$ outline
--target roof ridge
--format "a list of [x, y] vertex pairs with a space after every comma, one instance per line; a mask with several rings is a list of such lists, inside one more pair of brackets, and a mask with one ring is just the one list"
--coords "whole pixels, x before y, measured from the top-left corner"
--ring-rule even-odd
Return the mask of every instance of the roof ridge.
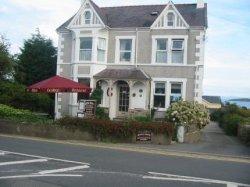
[[[121, 6], [123, 5], [119, 6], [110, 6], [104, 7], [106, 6], [102, 7], [99, 7], [100, 9], [105, 8], [116, 8], [131, 7], [138, 7], [143, 6], [141, 7], [146, 6], [165, 6], [168, 4], [146, 4], [142, 5], [127, 5]], [[173, 4], [176, 5], [196, 5], [196, 3], [175, 3], [177, 4]]]

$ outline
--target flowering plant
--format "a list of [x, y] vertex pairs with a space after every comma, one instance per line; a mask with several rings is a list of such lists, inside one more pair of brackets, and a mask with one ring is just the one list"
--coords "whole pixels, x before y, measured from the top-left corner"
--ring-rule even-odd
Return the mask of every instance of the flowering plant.
[[209, 114], [207, 110], [203, 105], [196, 102], [180, 101], [172, 104], [171, 105], [169, 108], [166, 113], [166, 120], [170, 122], [174, 122], [175, 125], [182, 125], [188, 127], [189, 127], [192, 125], [197, 125], [197, 127], [201, 129], [202, 128], [206, 126], [209, 123], [210, 119]]

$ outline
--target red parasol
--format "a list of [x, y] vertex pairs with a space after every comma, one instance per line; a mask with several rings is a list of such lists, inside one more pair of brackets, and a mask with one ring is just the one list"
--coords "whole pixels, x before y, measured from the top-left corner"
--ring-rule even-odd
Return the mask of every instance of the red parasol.
[[55, 76], [48, 79], [42, 81], [33, 85], [29, 86], [27, 89], [27, 91], [35, 93], [39, 92], [54, 93], [61, 93], [65, 92], [78, 93], [89, 93], [91, 92], [91, 88], [87, 86], [76, 82], [69, 79], [64, 78], [59, 76]]

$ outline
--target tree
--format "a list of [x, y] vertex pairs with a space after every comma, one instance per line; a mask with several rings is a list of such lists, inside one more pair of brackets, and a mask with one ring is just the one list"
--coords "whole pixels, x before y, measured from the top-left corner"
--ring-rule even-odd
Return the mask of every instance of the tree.
[[9, 49], [10, 45], [7, 41], [4, 36], [0, 35], [0, 81], [2, 81], [10, 78], [11, 77], [13, 64], [12, 63], [12, 58], [9, 52]]
[[56, 49], [53, 45], [52, 40], [48, 39], [45, 37], [41, 35], [39, 31], [36, 32], [38, 33], [31, 35], [33, 36], [29, 39], [24, 41], [24, 45], [21, 49], [21, 53], [18, 57], [16, 73], [15, 77], [18, 82], [23, 84], [26, 85], [30, 85], [40, 81], [48, 78], [56, 74], [56, 60], [57, 58], [56, 53], [57, 53]]

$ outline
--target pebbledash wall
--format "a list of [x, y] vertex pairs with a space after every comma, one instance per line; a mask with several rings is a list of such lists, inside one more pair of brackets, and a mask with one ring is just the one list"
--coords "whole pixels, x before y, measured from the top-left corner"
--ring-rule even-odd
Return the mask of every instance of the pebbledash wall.
[[[202, 102], [202, 94], [204, 67], [205, 31], [205, 28], [172, 29], [132, 28], [112, 28], [102, 27], [98, 28], [83, 28], [77, 31], [66, 29], [58, 31], [59, 38], [58, 49], [57, 74], [69, 78], [78, 82], [78, 78], [91, 78], [90, 86], [94, 88], [94, 83], [93, 76], [106, 68], [125, 68], [138, 67], [145, 71], [152, 79], [152, 85], [154, 79], [180, 79], [185, 81], [185, 91], [184, 95], [185, 100]], [[185, 51], [184, 58], [184, 64], [177, 65], [167, 64], [157, 64], [153, 63], [153, 54], [152, 50], [154, 36], [161, 37], [168, 37], [170, 38], [174, 36], [178, 38], [178, 36], [185, 37], [187, 50]], [[79, 54], [76, 43], [80, 34], [89, 34], [93, 36], [98, 35], [104, 35], [107, 39], [107, 52], [106, 61], [103, 63], [94, 62], [94, 61], [86, 63], [77, 61], [75, 57]], [[116, 60], [116, 37], [129, 36], [134, 37], [135, 41], [134, 62], [133, 64], [119, 64]], [[58, 95], [58, 102], [56, 102], [56, 109], [58, 114], [57, 119], [64, 115], [73, 115], [72, 109], [77, 102], [72, 100], [74, 94], [66, 93], [62, 93]]]

